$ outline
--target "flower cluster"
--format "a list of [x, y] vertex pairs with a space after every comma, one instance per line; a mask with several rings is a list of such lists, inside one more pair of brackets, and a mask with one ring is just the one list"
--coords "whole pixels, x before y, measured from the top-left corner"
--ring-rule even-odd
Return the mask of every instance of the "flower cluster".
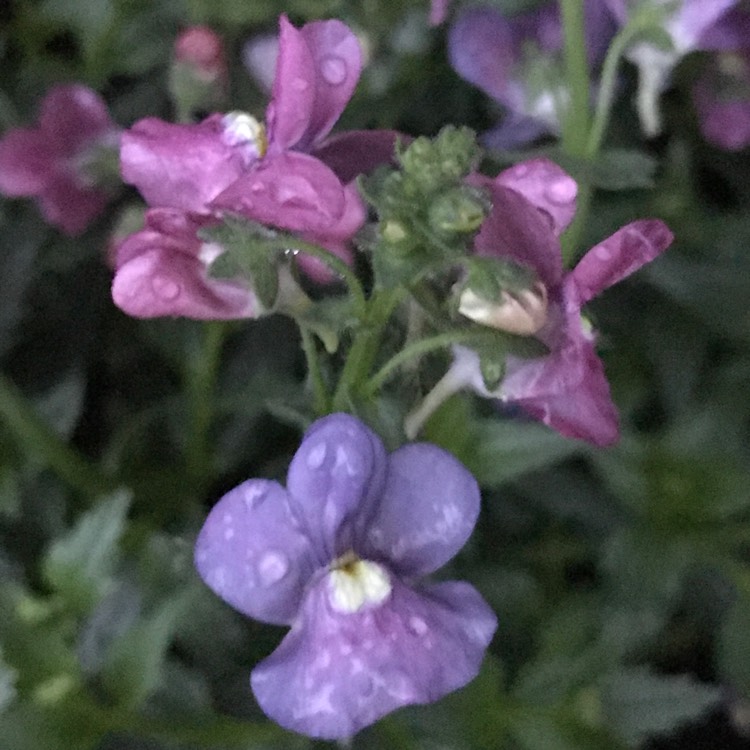
[[466, 542], [478, 517], [480, 496], [475, 480], [453, 456], [430, 444], [409, 444], [388, 455], [379, 438], [355, 417], [335, 413], [311, 425], [290, 465], [286, 488], [266, 480], [248, 480], [225, 495], [212, 509], [196, 543], [195, 561], [202, 578], [220, 597], [247, 615], [266, 622], [292, 626], [279, 647], [253, 670], [251, 684], [261, 708], [282, 726], [317, 738], [344, 739], [400, 706], [430, 702], [464, 685], [475, 676], [497, 625], [494, 614], [472, 586], [459, 582], [419, 583], [419, 579], [445, 565]]

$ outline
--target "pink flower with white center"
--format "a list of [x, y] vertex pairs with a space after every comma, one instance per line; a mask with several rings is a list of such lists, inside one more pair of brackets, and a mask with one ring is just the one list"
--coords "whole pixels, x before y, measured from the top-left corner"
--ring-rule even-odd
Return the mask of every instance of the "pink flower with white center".
[[629, 223], [591, 249], [570, 273], [563, 271], [559, 238], [574, 216], [577, 185], [559, 166], [543, 158], [510, 167], [493, 179], [477, 175], [470, 181], [489, 190], [493, 207], [474, 240], [475, 255], [509, 261], [533, 272], [536, 281], [527, 292], [497, 303], [485, 302], [484, 309], [471, 297], [463, 311], [469, 318], [510, 332], [532, 334], [548, 347], [549, 354], [534, 359], [507, 356], [505, 375], [496, 390], [488, 391], [481, 373], [479, 356], [472, 350], [455, 346], [455, 359], [449, 371], [406, 422], [407, 434], [414, 435], [440, 402], [458, 389], [470, 387], [483, 396], [514, 404], [562, 434], [603, 446], [615, 442], [619, 436], [618, 419], [603, 366], [595, 351], [595, 336], [580, 314], [583, 306], [605, 289], [630, 275], [665, 250], [674, 238], [667, 226], [659, 220], [642, 220]]
[[35, 198], [46, 221], [69, 235], [79, 235], [103, 211], [109, 199], [106, 188], [99, 184], [96, 172], [97, 162], [107, 150], [116, 153], [120, 131], [111, 119], [105, 103], [96, 92], [80, 84], [66, 84], [53, 87], [42, 100], [37, 127], [11, 129], [0, 140], [0, 192], [10, 197], [30, 197]]
[[398, 707], [433, 702], [475, 678], [497, 625], [495, 615], [472, 585], [456, 581], [429, 583], [420, 580], [448, 562], [469, 539], [481, 507], [479, 489], [472, 475], [449, 453], [428, 443], [408, 444], [388, 455], [380, 439], [356, 418], [338, 412], [317, 421], [308, 429], [289, 467], [286, 484], [252, 478], [227, 493], [210, 512], [195, 544], [195, 564], [202, 578], [215, 593], [240, 612], [264, 622], [291, 627], [277, 649], [251, 671], [251, 686], [261, 708], [283, 727], [314, 737], [344, 740]]

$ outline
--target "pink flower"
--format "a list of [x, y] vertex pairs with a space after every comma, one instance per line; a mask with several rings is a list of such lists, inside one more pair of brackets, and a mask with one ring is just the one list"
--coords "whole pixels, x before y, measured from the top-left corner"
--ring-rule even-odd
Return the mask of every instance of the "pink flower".
[[53, 87], [42, 100], [38, 127], [11, 129], [0, 140], [0, 192], [10, 197], [35, 197], [46, 221], [70, 235], [79, 235], [105, 207], [108, 197], [91, 171], [95, 161], [103, 149], [116, 149], [120, 132], [109, 116], [106, 105], [96, 92], [80, 84], [68, 84]]
[[[507, 356], [505, 376], [497, 389], [489, 392], [484, 383], [476, 352], [456, 346], [454, 362], [440, 388], [447, 392], [467, 385], [483, 395], [519, 405], [525, 412], [566, 436], [582, 439], [601, 446], [611, 444], [618, 438], [618, 418], [603, 367], [595, 351], [595, 335], [581, 317], [581, 307], [605, 289], [630, 275], [668, 247], [674, 237], [665, 224], [658, 220], [633, 221], [591, 249], [571, 272], [563, 271], [559, 238], [574, 216], [577, 185], [560, 167], [545, 159], [537, 159], [511, 167], [493, 179], [477, 175], [472, 181], [490, 190], [493, 207], [476, 238], [474, 248], [476, 255], [507, 260], [533, 272], [536, 281], [515, 311], [515, 318], [534, 323], [534, 334], [550, 349], [546, 356], [529, 359]], [[472, 309], [472, 319], [480, 320]]]

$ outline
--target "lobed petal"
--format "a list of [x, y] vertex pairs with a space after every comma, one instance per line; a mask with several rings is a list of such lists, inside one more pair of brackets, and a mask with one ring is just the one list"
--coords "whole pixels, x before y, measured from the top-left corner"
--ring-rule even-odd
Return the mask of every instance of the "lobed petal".
[[241, 484], [222, 497], [210, 512], [198, 537], [195, 549], [195, 565], [205, 583], [219, 596], [232, 606], [250, 617], [273, 624], [290, 624], [295, 620], [302, 601], [303, 591], [314, 570], [310, 541], [299, 529], [294, 518], [286, 491], [276, 482], [253, 479]]
[[280, 28], [278, 52], [271, 101], [266, 112], [269, 141], [269, 154], [277, 154], [295, 146], [303, 137], [309, 128], [316, 92], [316, 75], [313, 55], [302, 33], [291, 24], [284, 13], [280, 17]]
[[357, 419], [347, 414], [336, 413], [315, 422], [305, 435], [290, 465], [287, 480], [290, 506], [313, 543], [321, 565], [326, 565], [352, 548], [358, 529], [366, 528], [373, 513], [375, 504], [382, 493], [385, 480], [387, 461], [385, 449], [378, 436]]
[[334, 173], [320, 161], [305, 154], [290, 151], [264, 158], [258, 166], [236, 180], [211, 202], [212, 208], [236, 213], [263, 224], [293, 231], [305, 231], [324, 234], [340, 221], [346, 208], [346, 197], [343, 186]]
[[42, 102], [39, 120], [40, 128], [54, 150], [59, 154], [74, 155], [117, 129], [110, 116], [105, 102], [94, 90], [79, 84], [65, 84], [53, 87], [47, 94]]
[[155, 118], [147, 118], [139, 121], [121, 136], [121, 168], [123, 179], [136, 187], [149, 205], [169, 207], [200, 213], [206, 212], [209, 203], [220, 193], [240, 177], [248, 166], [242, 150], [231, 145], [222, 137], [222, 120], [218, 114], [195, 125], [170, 124]]
[[39, 129], [23, 128], [9, 130], [0, 140], [0, 192], [9, 197], [32, 196], [40, 194], [53, 178], [58, 166], [58, 157], [45, 135]]
[[476, 590], [466, 583], [447, 582], [414, 590], [394, 579], [390, 597], [379, 607], [351, 614], [342, 614], [330, 608], [325, 576], [307, 592], [301, 617], [276, 650], [253, 670], [250, 683], [260, 706], [273, 720], [288, 729], [317, 738], [345, 740], [388, 713], [405, 705], [429, 703], [464, 685], [477, 675], [485, 652], [497, 626], [496, 617]]
[[475, 479], [467, 469], [451, 454], [432, 444], [423, 443], [405, 445], [390, 455], [384, 491], [374, 516], [366, 528], [365, 536], [356, 548], [363, 556], [378, 560], [386, 560], [397, 574], [404, 577], [419, 577], [438, 569], [454, 556], [464, 545], [473, 531], [480, 509], [480, 491]]
[[86, 229], [93, 220], [103, 212], [108, 201], [108, 194], [101, 189], [81, 187], [72, 177], [61, 173], [51, 180], [38, 197], [40, 208], [45, 219], [48, 223], [57, 227], [70, 236], [78, 236]]
[[545, 158], [539, 158], [519, 163], [501, 173], [494, 179], [495, 183], [514, 190], [522, 195], [539, 210], [544, 212], [551, 218], [555, 234], [559, 237], [573, 219], [576, 209], [577, 184], [574, 179], [555, 163]]
[[475, 239], [475, 251], [478, 255], [512, 260], [536, 272], [542, 282], [550, 288], [559, 284], [562, 278], [562, 263], [559, 242], [555, 233], [552, 220], [548, 214], [540, 212], [534, 205], [518, 192], [478, 176], [468, 182], [489, 187], [492, 201], [492, 209], [484, 221]]
[[356, 36], [345, 24], [338, 20], [308, 22], [300, 31], [311, 52], [315, 74], [314, 82], [315, 92], [309, 124], [299, 146], [306, 150], [323, 139], [330, 131], [354, 93], [362, 68], [362, 52]]
[[673, 239], [673, 235], [669, 228], [660, 220], [639, 220], [626, 225], [602, 242], [590, 249], [577, 265], [570, 275], [576, 291], [579, 304], [583, 305], [602, 291], [625, 278], [656, 257], [670, 245]]
[[410, 140], [407, 136], [392, 130], [373, 130], [369, 131], [349, 131], [334, 135], [315, 147], [311, 153], [329, 167], [342, 182], [349, 183], [361, 174], [367, 174], [380, 165], [395, 165], [395, 147], [398, 140], [404, 143]]

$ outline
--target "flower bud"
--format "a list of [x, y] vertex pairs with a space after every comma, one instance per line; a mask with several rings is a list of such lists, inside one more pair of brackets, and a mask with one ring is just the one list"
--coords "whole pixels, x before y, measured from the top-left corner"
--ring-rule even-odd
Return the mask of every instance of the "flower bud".
[[547, 289], [541, 281], [536, 281], [532, 287], [513, 291], [503, 288], [499, 301], [491, 301], [477, 294], [470, 288], [465, 288], [460, 295], [459, 310], [461, 314], [478, 323], [514, 334], [528, 336], [536, 334], [544, 325], [547, 319], [548, 301]]
[[479, 192], [471, 188], [463, 187], [448, 192], [441, 196], [429, 207], [429, 224], [435, 230], [442, 233], [452, 232], [461, 233], [469, 233], [478, 229], [486, 216], [486, 204]]

